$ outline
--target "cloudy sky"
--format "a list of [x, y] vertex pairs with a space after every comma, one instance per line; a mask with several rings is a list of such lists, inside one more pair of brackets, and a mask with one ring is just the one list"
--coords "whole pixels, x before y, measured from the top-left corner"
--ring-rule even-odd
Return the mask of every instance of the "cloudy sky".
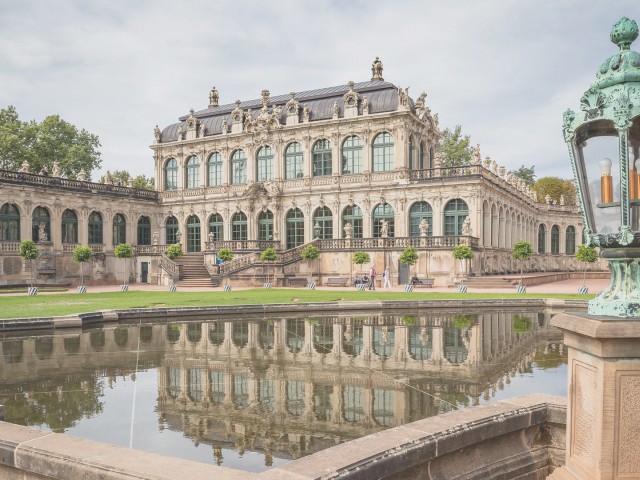
[[0, 109], [13, 104], [23, 120], [41, 120], [52, 113], [101, 137], [103, 170], [127, 169], [134, 174], [153, 174], [150, 145], [156, 123], [162, 128], [190, 110], [206, 108], [211, 87], [217, 86], [221, 103], [258, 98], [265, 87], [274, 95], [369, 80], [371, 61], [379, 55], [384, 64], [384, 79], [409, 90], [414, 99], [425, 89], [429, 108], [439, 115], [441, 129], [459, 124], [481, 151], [509, 169], [534, 165], [537, 176], [572, 176], [561, 132], [562, 112], [568, 107], [578, 110], [580, 97], [594, 79], [598, 66], [618, 49], [609, 40], [610, 27], [623, 15], [640, 21], [638, 0], [553, 0], [414, 1], [406, 0], [306, 0], [180, 1], [0, 0]]

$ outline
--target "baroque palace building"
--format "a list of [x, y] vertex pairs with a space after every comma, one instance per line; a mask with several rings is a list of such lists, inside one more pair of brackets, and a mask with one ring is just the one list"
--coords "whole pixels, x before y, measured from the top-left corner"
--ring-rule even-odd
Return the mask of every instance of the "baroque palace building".
[[[443, 285], [471, 275], [504, 274], [520, 269], [511, 258], [510, 246], [519, 239], [532, 242], [536, 255], [525, 267], [531, 271], [567, 271], [579, 268], [573, 256], [583, 223], [576, 206], [537, 203], [534, 193], [523, 182], [474, 147], [472, 164], [464, 167], [443, 167], [438, 149], [438, 118], [426, 104], [426, 92], [413, 100], [406, 90], [382, 79], [383, 64], [375, 58], [370, 81], [276, 96], [263, 89], [260, 99], [221, 105], [215, 86], [210, 93], [208, 107], [180, 118], [177, 123], [154, 130], [153, 152], [157, 193], [107, 184], [59, 178], [30, 174], [26, 165], [21, 172], [0, 171], [0, 246], [2, 283], [14, 283], [28, 279], [27, 267], [17, 255], [20, 240], [30, 238], [38, 242], [44, 255], [37, 266], [40, 280], [78, 279], [80, 268], [71, 261], [71, 253], [77, 244], [89, 245], [95, 252], [91, 273], [94, 282], [115, 282], [116, 270], [123, 271], [112, 256], [115, 244], [127, 242], [135, 246], [131, 269], [133, 281], [154, 283], [197, 276], [217, 285], [222, 275], [246, 283], [262, 282], [268, 272], [282, 285], [333, 278], [350, 278], [360, 267], [352, 265], [353, 251], [368, 251], [379, 272], [389, 266], [394, 283], [407, 281], [409, 272], [397, 259], [406, 246], [414, 246], [420, 254], [414, 271]], [[451, 250], [458, 244], [470, 245], [476, 254], [466, 266], [453, 261]], [[162, 255], [167, 244], [181, 243], [186, 254], [177, 264]], [[313, 242], [322, 252], [318, 263], [302, 260], [301, 249]], [[275, 247], [279, 258], [268, 265], [259, 261], [259, 253], [268, 247]], [[232, 249], [235, 259], [218, 266], [214, 255], [222, 248]]]

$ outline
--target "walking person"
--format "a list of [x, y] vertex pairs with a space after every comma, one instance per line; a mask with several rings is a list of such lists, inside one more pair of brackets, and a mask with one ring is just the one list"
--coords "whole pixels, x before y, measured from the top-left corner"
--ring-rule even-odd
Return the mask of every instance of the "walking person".
[[390, 290], [391, 286], [390, 277], [389, 267], [386, 267], [383, 274], [383, 278], [384, 282], [383, 284], [383, 288], [387, 289], [388, 287]]
[[375, 290], [375, 278], [377, 274], [376, 271], [375, 266], [372, 264], [370, 268], [369, 276], [370, 278], [369, 290]]

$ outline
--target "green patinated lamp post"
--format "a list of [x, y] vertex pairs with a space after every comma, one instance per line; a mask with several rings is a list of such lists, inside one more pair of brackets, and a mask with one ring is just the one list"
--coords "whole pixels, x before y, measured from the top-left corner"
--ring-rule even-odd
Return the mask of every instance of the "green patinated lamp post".
[[565, 110], [563, 125], [564, 137], [568, 146], [579, 200], [585, 223], [585, 244], [600, 247], [602, 257], [609, 262], [611, 281], [607, 289], [589, 302], [588, 314], [621, 317], [640, 317], [640, 154], [640, 53], [630, 50], [630, 44], [639, 36], [636, 22], [625, 17], [619, 20], [611, 30], [611, 41], [619, 46], [619, 52], [608, 58], [598, 69], [596, 80], [581, 98], [581, 111]]

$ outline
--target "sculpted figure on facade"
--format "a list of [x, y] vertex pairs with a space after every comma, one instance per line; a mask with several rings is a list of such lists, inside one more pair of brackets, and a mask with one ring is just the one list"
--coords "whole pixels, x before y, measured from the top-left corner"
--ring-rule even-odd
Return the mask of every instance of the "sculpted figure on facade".
[[161, 132], [158, 125], [156, 125], [154, 129], [154, 135], [155, 143], [159, 143], [161, 138]]
[[45, 242], [48, 240], [48, 236], [45, 229], [45, 224], [43, 223], [39, 223], [38, 226], [38, 241], [41, 242]]
[[25, 160], [22, 164], [20, 169], [19, 172], [22, 173], [29, 173], [29, 163]]
[[363, 96], [362, 103], [362, 110], [363, 114], [368, 114], [369, 112], [369, 101], [367, 97], [365, 96]]
[[210, 90], [209, 99], [209, 107], [216, 107], [218, 106], [219, 98], [219, 94], [215, 86], [214, 85], [211, 91]]
[[77, 180], [81, 181], [85, 181], [86, 179], [86, 173], [84, 169], [81, 169], [79, 173], [78, 172]]
[[422, 237], [426, 237], [428, 232], [428, 223], [426, 219], [424, 218], [423, 217], [419, 225], [420, 232], [420, 236]]
[[205, 135], [205, 128], [204, 124], [201, 123], [199, 126], [198, 131], [198, 136], [199, 138], [203, 138]]
[[385, 238], [388, 237], [389, 231], [389, 222], [385, 220], [381, 220], [381, 227], [380, 231], [381, 237]]
[[352, 234], [352, 224], [348, 222], [346, 222], [343, 228], [345, 234], [345, 238], [350, 239]]
[[303, 122], [305, 123], [309, 122], [310, 118], [310, 114], [308, 105], [306, 103], [303, 108]]
[[442, 163], [442, 156], [441, 152], [437, 151], [434, 156], [434, 167], [437, 168], [441, 167]]
[[561, 194], [560, 197], [560, 205], [563, 206], [565, 205], [565, 198], [564, 194]]
[[419, 109], [424, 108], [425, 104], [425, 100], [427, 96], [427, 93], [423, 91], [418, 98], [415, 103], [415, 104], [416, 109]]
[[398, 91], [399, 105], [405, 107], [409, 106], [408, 105], [408, 87], [407, 89], [403, 89], [400, 87], [398, 87]]
[[333, 111], [333, 118], [338, 118], [339, 114], [339, 109], [337, 101], [334, 101], [332, 109]]
[[153, 245], [158, 245], [159, 243], [159, 232], [155, 231], [153, 234], [153, 241], [152, 239]]
[[177, 132], [177, 140], [179, 141], [183, 139], [183, 127], [182, 125], [183, 124], [179, 125]]
[[58, 161], [54, 161], [53, 165], [52, 174], [55, 177], [60, 177], [61, 175], [61, 170]]
[[469, 216], [466, 216], [463, 222], [462, 227], [462, 235], [466, 235], [468, 236], [472, 235], [471, 225], [471, 221]]
[[480, 165], [481, 163], [481, 157], [480, 146], [478, 143], [472, 150], [472, 163], [475, 165]]
[[382, 77], [383, 69], [383, 65], [378, 56], [376, 58], [372, 64], [372, 76], [371, 80], [379, 80], [383, 81], [385, 79]]
[[228, 131], [228, 123], [226, 118], [222, 120], [221, 131], [222, 134], [226, 134]]

